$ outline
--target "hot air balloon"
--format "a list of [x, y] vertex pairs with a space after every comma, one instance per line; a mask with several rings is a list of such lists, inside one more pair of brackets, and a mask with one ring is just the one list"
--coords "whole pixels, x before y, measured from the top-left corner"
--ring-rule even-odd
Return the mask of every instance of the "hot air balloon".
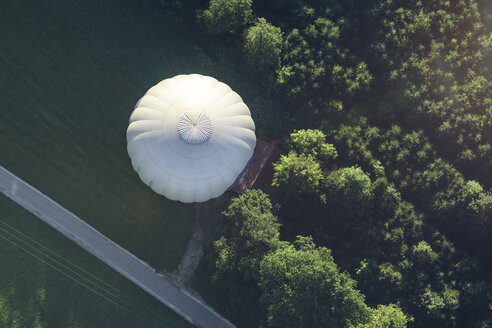
[[151, 187], [155, 192], [173, 200], [178, 200], [185, 203], [205, 201], [220, 196], [237, 181], [245, 170], [252, 157], [256, 143], [255, 126], [248, 108], [239, 95], [227, 85], [211, 77], [197, 74], [179, 75], [162, 81], [148, 90], [138, 102], [130, 118], [127, 133], [127, 148], [132, 164], [142, 181]]

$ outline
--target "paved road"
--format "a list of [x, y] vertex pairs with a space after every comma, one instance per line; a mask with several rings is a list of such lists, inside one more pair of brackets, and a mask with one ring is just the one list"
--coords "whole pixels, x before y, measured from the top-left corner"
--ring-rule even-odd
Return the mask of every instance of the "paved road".
[[0, 166], [0, 191], [26, 209], [75, 242], [83, 248], [126, 277], [160, 301], [198, 327], [209, 328], [230, 328], [235, 327], [207, 306], [182, 290], [173, 283], [169, 278], [155, 273], [154, 269], [106, 237], [76, 216], [33, 187]]

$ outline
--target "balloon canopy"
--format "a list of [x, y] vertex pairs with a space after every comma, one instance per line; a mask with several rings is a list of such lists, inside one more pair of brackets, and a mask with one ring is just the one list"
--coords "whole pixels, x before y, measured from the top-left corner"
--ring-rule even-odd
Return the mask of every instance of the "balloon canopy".
[[140, 178], [156, 192], [170, 199], [185, 202], [201, 202], [220, 196], [234, 183], [246, 167], [253, 154], [256, 143], [255, 126], [248, 108], [237, 93], [225, 84], [211, 77], [195, 74], [179, 75], [162, 81], [153, 87], [140, 99], [131, 115], [127, 135], [127, 149], [133, 166]]

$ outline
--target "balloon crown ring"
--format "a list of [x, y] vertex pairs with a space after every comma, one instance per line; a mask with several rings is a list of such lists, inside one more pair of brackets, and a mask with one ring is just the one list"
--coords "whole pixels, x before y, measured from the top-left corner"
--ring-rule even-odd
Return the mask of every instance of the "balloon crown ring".
[[192, 144], [200, 144], [206, 142], [210, 138], [213, 129], [212, 125], [212, 121], [208, 113], [198, 110], [189, 110], [182, 113], [178, 119], [177, 126], [178, 134], [181, 139], [187, 143]]

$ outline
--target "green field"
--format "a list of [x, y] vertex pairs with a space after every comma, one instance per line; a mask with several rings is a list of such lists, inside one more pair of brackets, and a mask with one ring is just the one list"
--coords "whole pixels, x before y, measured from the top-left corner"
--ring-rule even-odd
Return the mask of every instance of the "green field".
[[192, 327], [189, 323], [123, 277], [69, 240], [4, 196], [0, 194], [0, 327], [19, 328], [52, 328], [132, 327]]
[[[155, 194], [139, 180], [132, 168], [126, 150], [126, 130], [129, 116], [135, 104], [148, 88], [163, 78], [189, 72], [201, 62], [195, 58], [188, 36], [178, 32], [180, 27], [175, 18], [152, 14], [156, 11], [146, 6], [133, 7], [134, 1], [95, 1], [76, 2], [23, 0], [25, 1], [3, 1], [0, 10], [0, 112], [0, 164], [40, 190], [124, 247], [158, 268], [172, 269], [176, 267], [183, 253], [190, 234], [192, 206], [166, 200]], [[92, 2], [92, 7], [84, 5]]]
[[[251, 110], [258, 136], [267, 140], [275, 138], [282, 121], [280, 114], [271, 110], [272, 104], [255, 77], [237, 73], [246, 71], [237, 58], [237, 51], [208, 41], [196, 24], [151, 5], [152, 1], [118, 0], [91, 1], [57, 0], [5, 0], [0, 7], [0, 158], [0, 164], [74, 213], [107, 236], [156, 268], [173, 270], [179, 263], [191, 233], [192, 219], [196, 217], [193, 206], [170, 201], [156, 194], [141, 182], [131, 166], [126, 150], [126, 130], [129, 116], [138, 100], [147, 89], [161, 80], [178, 74], [195, 73], [211, 75], [228, 84], [241, 95]], [[1, 283], [14, 288], [19, 295], [13, 297], [10, 287], [1, 290], [0, 306], [13, 315], [35, 326], [37, 313], [42, 313], [37, 293], [44, 288], [52, 295], [58, 295], [63, 301], [65, 290], [77, 290], [66, 303], [50, 298], [57, 310], [49, 315], [50, 321], [44, 327], [79, 327], [97, 327], [92, 323], [107, 316], [124, 323], [121, 327], [145, 327], [136, 324], [138, 317], [131, 319], [109, 303], [102, 306], [104, 299], [90, 292], [79, 301], [94, 304], [81, 306], [74, 295], [84, 289], [29, 255], [20, 256], [20, 251], [3, 239], [0, 255]], [[30, 236], [43, 244], [53, 238], [63, 247], [63, 254], [80, 254], [71, 258], [75, 263], [87, 256], [86, 263], [78, 264], [106, 281], [117, 279], [119, 284], [128, 284], [107, 268], [95, 269], [94, 259], [53, 231], [28, 215], [25, 222], [13, 216], [5, 217], [12, 205], [1, 201], [0, 212], [13, 228], [26, 231]], [[133, 303], [152, 302], [139, 295]], [[160, 306], [161, 316], [170, 317]], [[200, 291], [210, 295], [205, 285]], [[32, 271], [38, 277], [31, 281]], [[85, 322], [82, 318], [84, 314], [89, 316]]]

